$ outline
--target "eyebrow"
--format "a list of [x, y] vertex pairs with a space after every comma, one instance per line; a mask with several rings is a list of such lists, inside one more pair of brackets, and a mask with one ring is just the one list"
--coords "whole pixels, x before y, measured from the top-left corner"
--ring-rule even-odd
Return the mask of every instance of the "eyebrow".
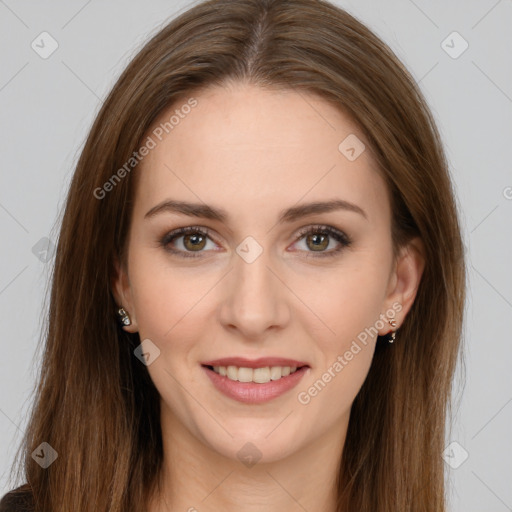
[[[168, 199], [153, 207], [145, 214], [144, 218], [151, 218], [162, 213], [173, 213], [219, 221], [225, 224], [229, 217], [228, 213], [222, 208], [218, 208], [202, 203], [193, 203]], [[321, 202], [315, 202], [291, 207], [281, 211], [278, 218], [278, 223], [288, 222], [292, 222], [300, 218], [316, 214], [332, 212], [338, 210], [343, 210], [358, 213], [368, 220], [367, 215], [363, 209], [356, 205], [347, 201], [340, 199]]]

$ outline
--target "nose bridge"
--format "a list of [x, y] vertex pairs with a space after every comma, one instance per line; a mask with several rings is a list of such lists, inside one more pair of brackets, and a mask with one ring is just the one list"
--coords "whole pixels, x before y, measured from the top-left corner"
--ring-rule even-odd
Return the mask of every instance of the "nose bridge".
[[247, 336], [256, 336], [263, 333], [268, 327], [282, 325], [287, 319], [286, 297], [283, 293], [283, 284], [274, 274], [276, 270], [272, 270], [271, 251], [264, 247], [252, 237], [248, 237], [239, 244], [234, 255], [233, 268], [230, 279], [230, 295], [223, 305], [222, 322], [235, 326]]

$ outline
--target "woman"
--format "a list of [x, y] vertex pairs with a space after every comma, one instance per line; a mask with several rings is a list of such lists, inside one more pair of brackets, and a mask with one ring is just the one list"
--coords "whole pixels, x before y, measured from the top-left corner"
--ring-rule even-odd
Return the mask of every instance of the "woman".
[[390, 49], [362, 24], [334, 5], [320, 0], [215, 0], [198, 4], [176, 18], [147, 43], [119, 78], [92, 127], [71, 183], [58, 244], [45, 349], [36, 399], [20, 455], [18, 470], [26, 484], [5, 496], [0, 510], [79, 511], [262, 510], [355, 511], [446, 511], [442, 454], [452, 378], [460, 350], [465, 290], [464, 253], [453, 190], [438, 131], [417, 85]]

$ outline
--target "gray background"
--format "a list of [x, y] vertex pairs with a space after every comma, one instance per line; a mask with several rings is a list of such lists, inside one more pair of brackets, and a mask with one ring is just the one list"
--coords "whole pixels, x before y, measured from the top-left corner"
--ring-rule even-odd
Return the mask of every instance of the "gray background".
[[[397, 0], [336, 1], [371, 28], [393, 48], [421, 85], [434, 114], [445, 142], [461, 210], [465, 242], [468, 251], [469, 291], [465, 329], [465, 373], [458, 367], [454, 425], [445, 445], [456, 442], [444, 455], [450, 484], [450, 511], [512, 511], [512, 379], [511, 375], [512, 277], [510, 270], [512, 201], [511, 145], [512, 141], [512, 0], [451, 1]], [[0, 313], [2, 332], [2, 356], [0, 360], [0, 495], [9, 490], [8, 471], [25, 425], [40, 354], [36, 351], [45, 306], [43, 300], [52, 261], [51, 245], [68, 184], [85, 136], [102, 101], [117, 76], [144, 41], [176, 13], [186, 9], [190, 2], [97, 0], [22, 1], [0, 0], [0, 155], [0, 226], [2, 243], [0, 273]], [[60, 46], [51, 56], [44, 60], [30, 46], [43, 30], [49, 32]], [[451, 34], [456, 30], [469, 45], [466, 51], [454, 58], [464, 47], [464, 41]]]

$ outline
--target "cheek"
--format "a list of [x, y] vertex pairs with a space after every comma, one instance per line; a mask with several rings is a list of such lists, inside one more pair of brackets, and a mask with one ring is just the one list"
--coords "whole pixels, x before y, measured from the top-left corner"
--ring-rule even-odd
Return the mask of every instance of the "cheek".
[[357, 343], [349, 346], [346, 351], [340, 353], [329, 359], [329, 363], [323, 368], [318, 368], [308, 381], [303, 384], [297, 392], [298, 407], [309, 417], [319, 419], [315, 422], [314, 430], [327, 430], [333, 425], [338, 423], [342, 416], [348, 421], [352, 405], [368, 374], [374, 352], [373, 347], [370, 343], [366, 344]]
[[[351, 258], [347, 258], [340, 267], [325, 272], [302, 276], [295, 286], [297, 293], [311, 312], [303, 317], [320, 326], [321, 332], [317, 331], [319, 343], [322, 343], [322, 351], [326, 354], [343, 351], [349, 346], [351, 341], [374, 326], [382, 313], [382, 304], [386, 293], [387, 279], [386, 267], [370, 258], [365, 258], [361, 254], [355, 255]], [[313, 323], [310, 323], [309, 330], [313, 329]]]
[[310, 333], [315, 341], [317, 356], [317, 365], [297, 392], [297, 401], [310, 414], [315, 417], [321, 417], [325, 428], [338, 420], [340, 415], [348, 414], [352, 404], [367, 376], [373, 357], [380, 317], [384, 283], [377, 273], [371, 273], [366, 266], [364, 270], [337, 274], [337, 282], [324, 287], [325, 292], [322, 299], [317, 299], [313, 307], [327, 327], [315, 333], [310, 328]]
[[185, 411], [189, 406], [186, 394], [182, 393], [180, 383], [187, 382], [187, 387], [196, 385], [197, 375], [186, 370], [197, 366], [197, 358], [193, 352], [200, 339], [204, 336], [206, 300], [202, 300], [215, 281], [205, 273], [203, 277], [193, 270], [185, 272], [174, 267], [161, 256], [157, 257], [148, 250], [133, 250], [130, 272], [132, 291], [139, 333], [141, 341], [149, 339], [157, 346], [160, 352], [154, 363], [148, 366], [148, 371], [156, 387], [166, 403], [171, 404], [174, 409]]
[[132, 293], [141, 338], [154, 338], [162, 342], [175, 336], [175, 332], [187, 324], [194, 315], [203, 298], [214, 283], [212, 275], [192, 268], [185, 271], [174, 266], [160, 253], [161, 249], [133, 249], [130, 259], [130, 277]]
[[[302, 297], [307, 297], [304, 301], [321, 319], [322, 328], [318, 330], [318, 321], [310, 324], [308, 329], [316, 345], [318, 365], [307, 384], [312, 384], [320, 379], [319, 390], [312, 390], [313, 395], [324, 387], [329, 389], [322, 392], [324, 399], [336, 399], [336, 392], [349, 404], [354, 398], [365, 379], [371, 363], [378, 331], [382, 326], [382, 302], [385, 295], [387, 280], [385, 267], [370, 257], [366, 258], [362, 257], [348, 261], [344, 267], [330, 273], [329, 277], [308, 281], [315, 284], [309, 287], [309, 294], [305, 295], [307, 289], [304, 285]], [[312, 318], [311, 314], [304, 318]]]

